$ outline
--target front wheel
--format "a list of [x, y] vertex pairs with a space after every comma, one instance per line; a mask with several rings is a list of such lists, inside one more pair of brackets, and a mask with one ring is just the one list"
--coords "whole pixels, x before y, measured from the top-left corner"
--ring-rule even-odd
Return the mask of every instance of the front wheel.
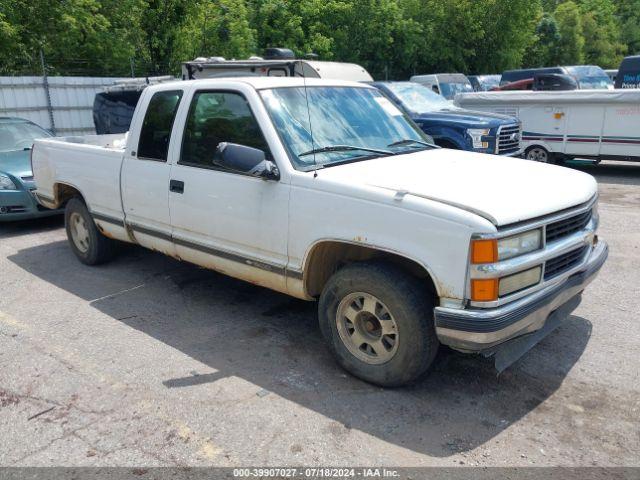
[[553, 154], [544, 148], [540, 146], [534, 146], [528, 148], [525, 153], [525, 159], [544, 163], [553, 163]]
[[386, 387], [399, 386], [415, 380], [425, 373], [433, 361], [439, 345], [435, 332], [433, 317], [433, 300], [423, 283], [394, 266], [383, 263], [373, 262], [348, 264], [331, 277], [321, 295], [319, 303], [319, 319], [321, 331], [332, 352], [341, 366], [354, 375], [366, 381]]
[[71, 199], [67, 204], [65, 210], [65, 227], [69, 243], [73, 252], [82, 263], [89, 265], [95, 265], [106, 262], [113, 257], [115, 249], [115, 241], [104, 236], [98, 229], [85, 204], [81, 199], [76, 197]]

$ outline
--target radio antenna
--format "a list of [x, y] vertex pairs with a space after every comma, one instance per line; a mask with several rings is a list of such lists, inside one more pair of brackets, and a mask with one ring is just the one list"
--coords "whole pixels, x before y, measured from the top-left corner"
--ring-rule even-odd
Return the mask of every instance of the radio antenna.
[[[308, 94], [306, 80], [306, 76], [304, 72], [304, 65], [301, 59], [300, 61], [299, 59], [300, 71], [303, 81], [304, 91], [308, 117], [309, 127], [309, 131], [311, 139], [311, 151], [315, 150], [315, 145], [313, 133], [313, 129], [311, 120]], [[314, 151], [313, 156], [313, 160], [315, 168], [314, 171], [314, 179], [318, 176], [317, 170], [316, 155]]]

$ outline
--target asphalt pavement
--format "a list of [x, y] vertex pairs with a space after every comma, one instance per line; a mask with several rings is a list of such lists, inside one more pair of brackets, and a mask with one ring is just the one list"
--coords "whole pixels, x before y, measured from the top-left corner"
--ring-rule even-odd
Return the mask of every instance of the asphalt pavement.
[[115, 261], [97, 268], [81, 265], [68, 248], [61, 217], [0, 226], [0, 466], [155, 466], [331, 465], [336, 466], [542, 466], [640, 466], [640, 165], [613, 163], [596, 166], [574, 162], [572, 166], [596, 175], [600, 186], [601, 237], [610, 243], [610, 257], [599, 276], [586, 290], [582, 304], [556, 331], [498, 377], [490, 360], [442, 349], [430, 374], [414, 387], [384, 390], [357, 380], [340, 369], [323, 346], [316, 320], [316, 305], [294, 299], [136, 247], [125, 247]]

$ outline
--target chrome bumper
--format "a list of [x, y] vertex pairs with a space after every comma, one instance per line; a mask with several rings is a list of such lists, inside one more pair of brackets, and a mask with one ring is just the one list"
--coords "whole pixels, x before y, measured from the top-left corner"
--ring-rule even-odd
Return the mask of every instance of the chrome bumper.
[[573, 307], [570, 311], [562, 312], [567, 316], [578, 306], [580, 294], [595, 277], [608, 256], [608, 245], [600, 240], [595, 246], [581, 269], [560, 283], [552, 285], [520, 299], [496, 308], [486, 309], [473, 308], [459, 309], [435, 307], [435, 318], [436, 332], [440, 342], [459, 350], [474, 352], [483, 352], [511, 339], [539, 330], [544, 327], [548, 317], [561, 307], [572, 301]]
[[521, 156], [524, 152], [524, 151], [522, 148], [514, 152], [512, 152], [505, 154], [497, 154], [497, 155], [505, 157], [517, 157]]

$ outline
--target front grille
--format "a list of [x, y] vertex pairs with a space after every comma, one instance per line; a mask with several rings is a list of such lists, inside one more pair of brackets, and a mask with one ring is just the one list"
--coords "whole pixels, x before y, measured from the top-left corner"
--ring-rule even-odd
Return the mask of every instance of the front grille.
[[516, 152], [520, 149], [521, 129], [520, 125], [517, 124], [513, 125], [502, 126], [499, 131], [497, 140], [498, 144], [497, 153], [502, 155]]
[[592, 211], [590, 208], [589, 210], [580, 214], [547, 225], [546, 230], [546, 242], [549, 243], [557, 240], [584, 229], [591, 219]]
[[546, 261], [545, 269], [544, 280], [549, 280], [569, 270], [581, 262], [585, 252], [588, 247], [584, 246]]

